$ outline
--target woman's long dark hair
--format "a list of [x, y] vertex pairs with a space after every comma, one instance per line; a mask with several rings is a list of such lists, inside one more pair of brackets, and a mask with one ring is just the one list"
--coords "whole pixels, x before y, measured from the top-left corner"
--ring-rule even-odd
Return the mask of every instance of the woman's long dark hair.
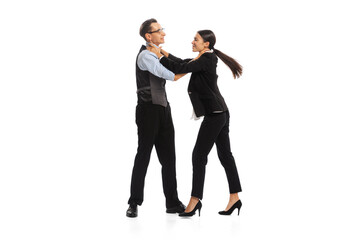
[[214, 46], [216, 42], [216, 38], [214, 33], [210, 30], [202, 30], [198, 31], [198, 33], [203, 39], [204, 42], [209, 42], [209, 49], [212, 49], [217, 56], [229, 67], [233, 74], [234, 78], [239, 78], [242, 74], [242, 67], [236, 60], [220, 51], [220, 50], [214, 48]]

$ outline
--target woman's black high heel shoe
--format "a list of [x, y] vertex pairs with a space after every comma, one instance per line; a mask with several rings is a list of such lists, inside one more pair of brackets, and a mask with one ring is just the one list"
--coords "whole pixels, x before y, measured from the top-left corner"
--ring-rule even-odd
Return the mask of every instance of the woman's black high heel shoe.
[[200, 213], [202, 206], [202, 204], [200, 200], [199, 201], [191, 212], [184, 212], [179, 214], [180, 217], [190, 217], [194, 215], [197, 209], [200, 217]]
[[241, 200], [239, 200], [227, 211], [220, 211], [219, 214], [222, 215], [231, 215], [234, 210], [237, 209], [238, 209], [238, 214], [239, 216], [240, 209], [242, 205], [242, 204]]

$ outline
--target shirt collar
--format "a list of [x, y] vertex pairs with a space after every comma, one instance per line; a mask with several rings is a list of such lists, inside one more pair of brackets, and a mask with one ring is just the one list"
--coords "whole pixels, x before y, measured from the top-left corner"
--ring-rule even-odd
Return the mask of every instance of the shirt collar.
[[[148, 42], [146, 42], [146, 47], [150, 46], [150, 43]], [[152, 45], [155, 46], [157, 48], [158, 48], [160, 47], [154, 44]]]

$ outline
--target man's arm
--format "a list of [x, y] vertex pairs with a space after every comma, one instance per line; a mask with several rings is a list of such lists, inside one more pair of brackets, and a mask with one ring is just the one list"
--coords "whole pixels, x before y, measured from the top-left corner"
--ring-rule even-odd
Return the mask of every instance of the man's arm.
[[188, 73], [184, 73], [182, 74], [175, 74], [174, 82], [175, 81], [176, 81], [186, 75]]
[[144, 51], [140, 53], [139, 58], [138, 56], [137, 64], [140, 69], [144, 71], [148, 71], [154, 75], [161, 78], [168, 80], [174, 80], [175, 76], [175, 74], [163, 66], [160, 62], [157, 56], [153, 53], [147, 50], [144, 50]]

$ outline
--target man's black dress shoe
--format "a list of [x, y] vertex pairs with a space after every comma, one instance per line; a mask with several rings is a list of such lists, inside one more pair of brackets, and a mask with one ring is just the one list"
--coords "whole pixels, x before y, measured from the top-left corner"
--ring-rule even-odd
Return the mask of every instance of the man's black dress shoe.
[[137, 217], [138, 214], [137, 205], [129, 205], [129, 208], [127, 209], [126, 216], [129, 217]]
[[185, 211], [186, 206], [180, 202], [179, 205], [175, 206], [176, 207], [167, 208], [166, 213], [181, 213]]

